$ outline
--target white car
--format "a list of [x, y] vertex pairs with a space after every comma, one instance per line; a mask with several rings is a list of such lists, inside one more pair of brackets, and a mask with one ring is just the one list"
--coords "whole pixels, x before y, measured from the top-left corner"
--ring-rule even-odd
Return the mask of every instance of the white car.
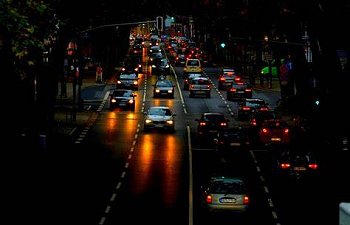
[[146, 132], [152, 129], [158, 129], [167, 130], [173, 132], [175, 132], [175, 118], [176, 114], [172, 112], [172, 110], [167, 106], [154, 106], [149, 108], [147, 112], [143, 113], [145, 114], [144, 123], [144, 131]]

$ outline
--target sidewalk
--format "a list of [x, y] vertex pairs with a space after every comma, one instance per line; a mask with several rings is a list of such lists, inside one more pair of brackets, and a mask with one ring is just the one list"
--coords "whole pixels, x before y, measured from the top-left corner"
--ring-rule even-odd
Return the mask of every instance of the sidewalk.
[[[78, 94], [79, 88], [77, 84], [76, 88], [76, 92], [77, 96], [75, 106], [73, 103], [73, 84], [70, 80], [66, 84], [66, 96], [61, 96], [61, 83], [58, 84], [58, 94], [56, 98], [55, 110], [54, 114], [55, 126], [53, 131], [55, 136], [72, 136], [79, 126], [84, 126], [89, 119], [92, 113], [90, 109], [89, 105], [84, 104], [84, 98], [78, 105]], [[85, 88], [97, 85], [105, 85], [104, 83], [100, 84], [96, 83], [95, 79], [95, 75], [88, 75], [83, 78], [81, 89], [81, 93]]]

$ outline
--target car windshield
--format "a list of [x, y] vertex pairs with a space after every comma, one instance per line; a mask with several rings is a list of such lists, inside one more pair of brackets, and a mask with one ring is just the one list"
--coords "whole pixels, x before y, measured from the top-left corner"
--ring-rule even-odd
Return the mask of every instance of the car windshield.
[[160, 82], [159, 80], [156, 84], [157, 87], [171, 87], [172, 85], [171, 81], [167, 80], [161, 80]]
[[131, 96], [131, 93], [127, 91], [114, 91], [113, 94], [114, 97], [127, 97]]
[[190, 66], [199, 66], [199, 61], [197, 60], [189, 60], [187, 65]]
[[208, 85], [209, 83], [210, 82], [206, 79], [194, 79], [190, 82], [193, 84], [198, 85]]
[[215, 181], [217, 182], [213, 182], [210, 188], [210, 192], [212, 193], [225, 194], [240, 194], [244, 192], [244, 186], [242, 182], [229, 182]]
[[203, 120], [204, 119], [206, 121], [216, 121], [214, 122], [219, 121], [224, 121], [225, 119], [224, 115], [212, 114], [214, 115], [208, 115], [204, 116]]
[[157, 115], [164, 116], [168, 116], [172, 115], [172, 114], [170, 110], [171, 109], [161, 108], [151, 108], [149, 112], [150, 115]]
[[131, 74], [121, 74], [119, 78], [122, 79], [136, 79], [137, 77], [137, 75], [133, 73]]

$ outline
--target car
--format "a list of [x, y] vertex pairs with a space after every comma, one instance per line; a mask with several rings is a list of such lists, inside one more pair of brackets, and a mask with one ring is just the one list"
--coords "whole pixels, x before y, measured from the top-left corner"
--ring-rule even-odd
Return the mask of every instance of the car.
[[241, 100], [238, 104], [237, 118], [240, 120], [249, 120], [251, 114], [260, 108], [265, 107], [269, 107], [267, 102], [263, 99], [259, 98], [246, 98]]
[[249, 84], [249, 83], [241, 81], [235, 82], [237, 81], [233, 81], [230, 87], [229, 85], [226, 93], [227, 95], [227, 100], [232, 101], [239, 101], [245, 98], [251, 98], [254, 96], [252, 95], [253, 91], [252, 85]]
[[130, 56], [125, 59], [121, 68], [121, 73], [138, 73], [142, 71], [142, 63], [139, 57], [132, 57]]
[[127, 89], [114, 89], [112, 93], [110, 95], [110, 104], [109, 106], [111, 110], [118, 107], [118, 108], [129, 109], [133, 111], [135, 110], [135, 98], [137, 95], [132, 92], [134, 91]]
[[217, 133], [216, 137], [214, 139], [214, 143], [216, 151], [226, 153], [233, 153], [249, 147], [251, 143], [248, 131], [245, 129], [239, 126], [234, 126], [236, 127], [231, 127], [218, 132]]
[[219, 75], [218, 82], [218, 89], [221, 90], [225, 90], [230, 87], [235, 81], [237, 82], [241, 80], [241, 78], [236, 72], [234, 68], [222, 68], [222, 69]]
[[154, 45], [150, 47], [149, 52], [152, 53], [157, 53], [158, 52], [162, 53], [162, 50], [160, 46], [158, 45]]
[[184, 90], [189, 90], [189, 87], [192, 79], [198, 77], [203, 77], [205, 76], [201, 73], [188, 73], [184, 79]]
[[172, 81], [163, 77], [162, 76], [159, 80], [158, 78], [156, 82], [153, 86], [153, 96], [154, 98], [159, 97], [167, 97], [174, 98], [175, 86]]
[[169, 106], [152, 106], [143, 114], [145, 115], [144, 120], [144, 131], [146, 132], [152, 130], [150, 129], [155, 129], [166, 130], [171, 132], [175, 132], [175, 117], [176, 115]]
[[152, 65], [156, 60], [159, 60], [165, 58], [163, 54], [164, 53], [158, 52], [154, 52], [156, 53], [151, 53], [149, 57], [149, 59]]
[[206, 113], [202, 113], [201, 117], [194, 120], [198, 122], [197, 127], [197, 134], [200, 136], [207, 136], [214, 137], [218, 134], [217, 133], [222, 131], [228, 128], [230, 120], [222, 113], [218, 112], [204, 112]]
[[239, 176], [211, 176], [206, 184], [201, 186], [201, 204], [207, 211], [212, 212], [226, 212], [245, 213], [249, 210], [250, 199], [248, 191], [245, 180]]
[[184, 66], [186, 62], [186, 59], [185, 54], [181, 53], [182, 54], [178, 54], [175, 58], [174, 64], [177, 66]]
[[267, 120], [263, 121], [260, 128], [258, 132], [259, 139], [261, 143], [265, 145], [276, 144], [289, 144], [291, 136], [289, 126], [285, 121], [278, 119], [275, 120]]
[[152, 74], [157, 75], [169, 75], [170, 73], [170, 66], [169, 62], [166, 58], [163, 58], [159, 59], [155, 59], [152, 64]]
[[267, 120], [275, 120], [280, 118], [280, 117], [275, 111], [275, 110], [268, 107], [260, 107], [251, 114], [249, 120], [250, 128], [255, 129], [260, 128], [263, 122]]
[[198, 59], [190, 58], [192, 59], [186, 59], [185, 65], [183, 71], [183, 76], [186, 76], [187, 73], [202, 73], [203, 71], [202, 64], [201, 66], [201, 61]]
[[134, 72], [130, 73], [121, 73], [118, 77], [116, 83], [116, 88], [123, 88], [135, 90], [138, 90], [139, 86], [138, 78], [138, 74]]
[[196, 77], [191, 80], [189, 86], [189, 97], [192, 97], [200, 95], [203, 96], [203, 95], [210, 99], [211, 95], [211, 86], [212, 86], [208, 78], [206, 77], [202, 77]]
[[279, 177], [283, 176], [287, 176], [286, 178], [298, 179], [303, 178], [316, 178], [319, 174], [319, 162], [318, 158], [315, 153], [309, 150], [305, 150], [303, 147], [299, 148], [292, 148], [286, 149], [280, 152], [277, 156], [273, 164], [272, 170], [274, 175]]

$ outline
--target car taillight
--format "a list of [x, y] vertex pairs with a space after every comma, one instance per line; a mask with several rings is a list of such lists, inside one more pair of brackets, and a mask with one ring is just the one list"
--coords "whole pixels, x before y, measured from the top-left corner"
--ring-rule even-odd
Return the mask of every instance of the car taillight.
[[225, 78], [223, 77], [220, 78], [221, 81], [225, 81]]
[[288, 169], [290, 166], [290, 164], [288, 163], [281, 163], [280, 166], [282, 169]]
[[257, 126], [257, 124], [256, 119], [252, 119], [251, 124], [253, 126]]
[[227, 123], [226, 122], [222, 122], [221, 121], [220, 126], [227, 126]]
[[205, 122], [201, 122], [200, 121], [199, 126], [205, 126], [207, 124]]
[[289, 129], [287, 127], [285, 130], [284, 128], [284, 133], [287, 133], [285, 134], [289, 133]]
[[245, 195], [243, 198], [243, 203], [244, 205], [248, 205], [249, 203], [249, 196]]
[[262, 128], [262, 132], [265, 133], [269, 132], [268, 131], [268, 129], [266, 128]]
[[317, 169], [318, 168], [318, 164], [314, 163], [311, 163], [307, 166], [311, 169]]
[[235, 88], [231, 88], [230, 91], [232, 92], [236, 92], [238, 90]]
[[252, 89], [245, 89], [246, 92], [252, 92]]
[[207, 195], [206, 198], [206, 202], [207, 204], [211, 204], [212, 202], [212, 196], [211, 195]]
[[242, 109], [246, 111], [250, 110], [250, 107], [245, 106], [244, 105]]

